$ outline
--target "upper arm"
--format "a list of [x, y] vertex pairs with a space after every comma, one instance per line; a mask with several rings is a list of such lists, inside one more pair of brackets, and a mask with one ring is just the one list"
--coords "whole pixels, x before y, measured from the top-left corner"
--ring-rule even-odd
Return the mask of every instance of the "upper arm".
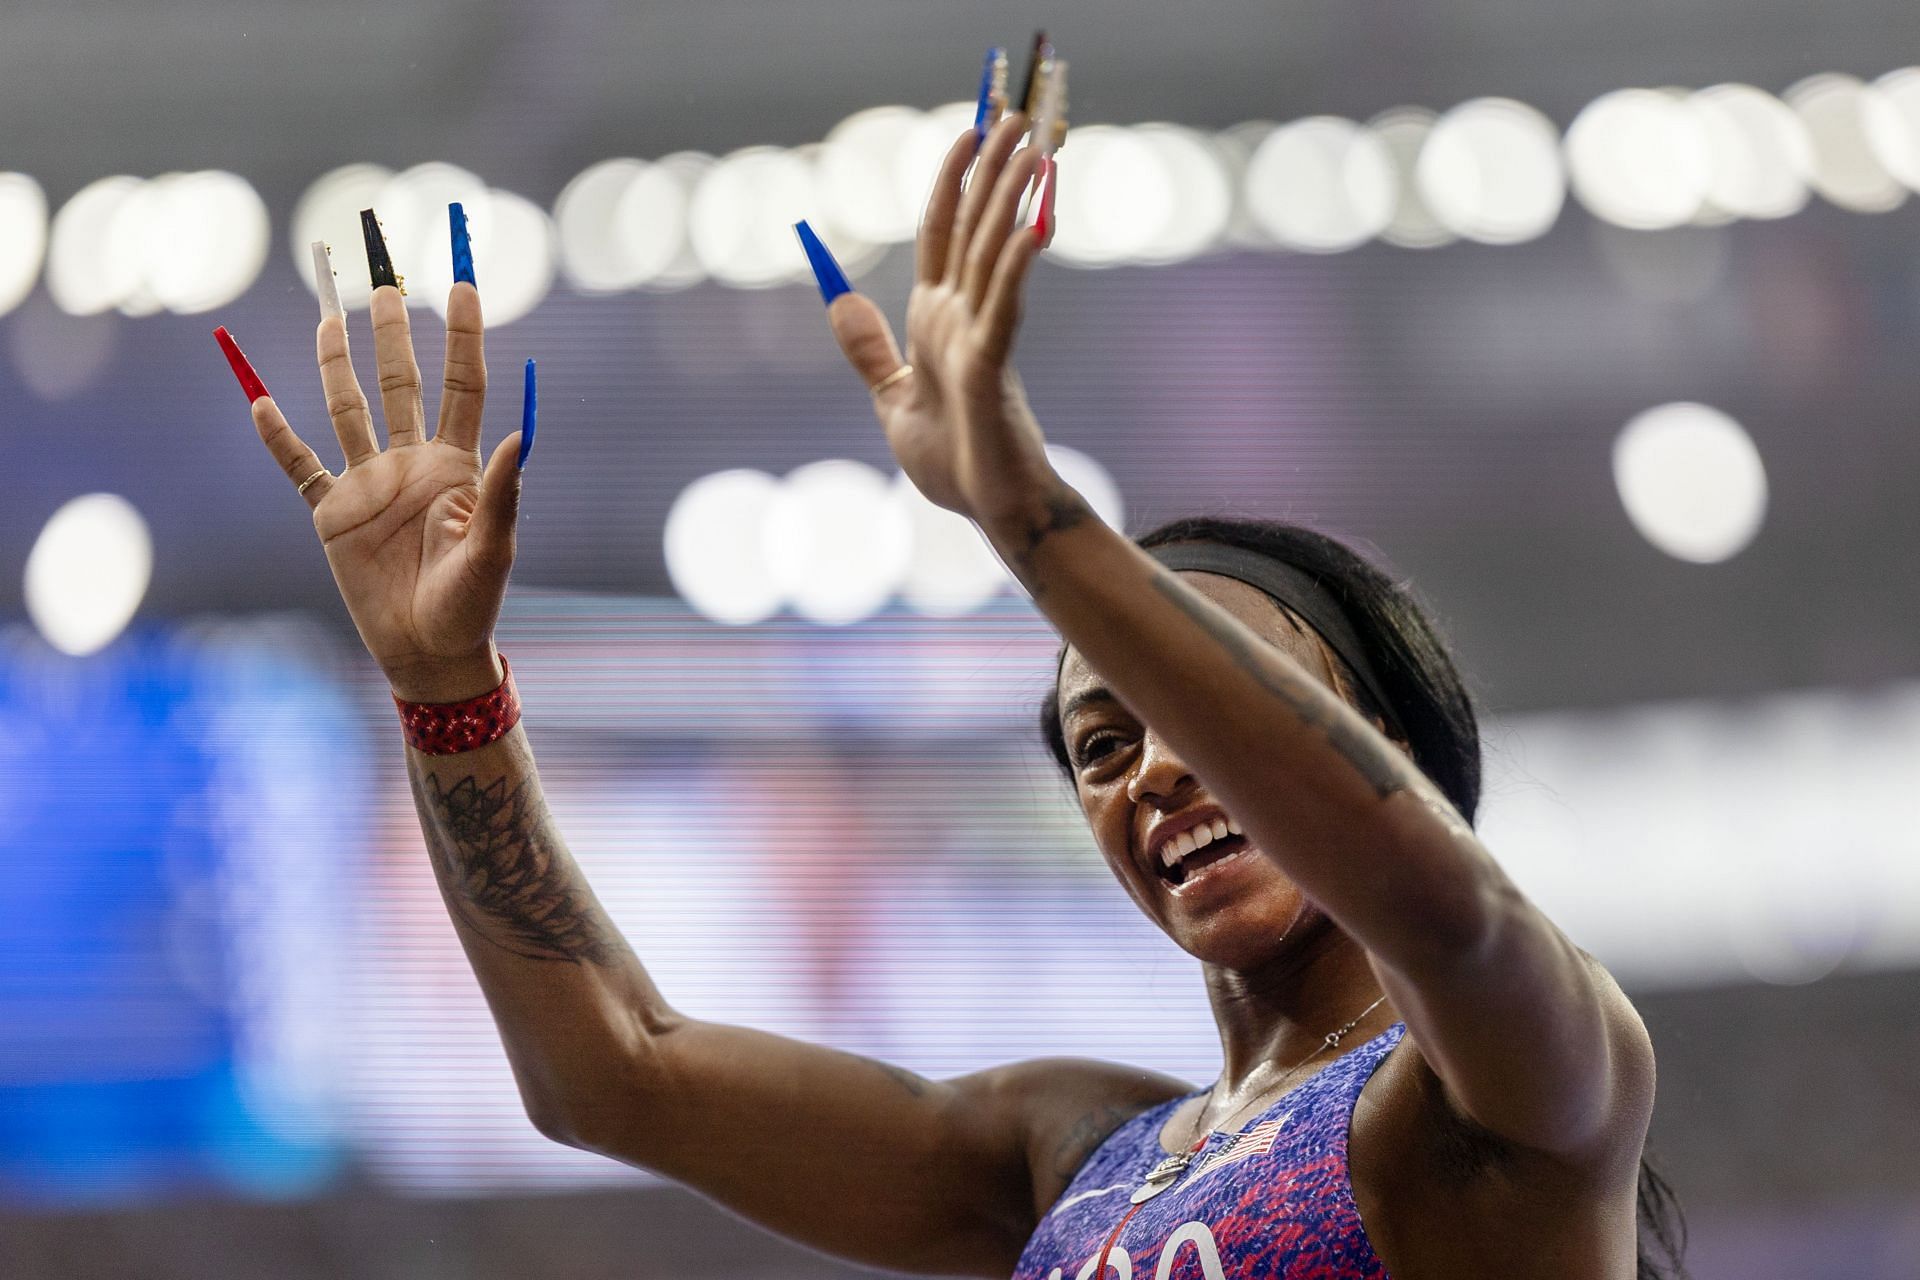
[[1461, 1113], [1486, 1130], [1521, 1147], [1576, 1158], [1628, 1147], [1638, 1152], [1651, 1114], [1654, 1078], [1652, 1044], [1636, 1011], [1603, 966], [1575, 945], [1518, 890], [1465, 829], [1417, 821], [1400, 825], [1399, 841], [1444, 841], [1453, 857], [1465, 853], [1477, 870], [1458, 900], [1445, 904], [1430, 946], [1412, 939], [1388, 952], [1372, 951], [1375, 971], [1406, 1021], [1415, 1043]]
[[1076, 1105], [1090, 1111], [1128, 1100], [1097, 1073], [1066, 1063], [1024, 1063], [937, 1082], [868, 1058], [745, 1028], [687, 1020], [678, 1022], [635, 1053], [627, 1080], [602, 1092], [594, 1115], [574, 1115], [567, 1140], [680, 1181], [775, 1232], [839, 1257], [896, 1270], [1003, 1276], [1010, 1273], [1034, 1225], [1078, 1115], [1067, 1115]]

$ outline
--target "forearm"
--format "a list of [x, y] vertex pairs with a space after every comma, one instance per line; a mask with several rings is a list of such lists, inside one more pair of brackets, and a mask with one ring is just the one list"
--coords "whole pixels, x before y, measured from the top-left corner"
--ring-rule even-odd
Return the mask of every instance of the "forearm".
[[599, 1093], [624, 1088], [656, 1037], [674, 1016], [595, 896], [568, 850], [547, 807], [525, 731], [518, 727], [488, 747], [439, 757], [407, 748], [407, 767], [425, 841], [449, 913], [494, 1016], [529, 1112], [543, 1131], [565, 1138], [574, 1113], [605, 1104]]
[[1483, 914], [1502, 905], [1504, 877], [1445, 799], [1404, 753], [1319, 678], [1087, 512], [1077, 496], [1063, 486], [1020, 518], [997, 523], [986, 532], [1053, 624], [1133, 712], [1158, 733], [1304, 892], [1377, 955], [1414, 957], [1434, 946], [1467, 946], [1489, 922]]

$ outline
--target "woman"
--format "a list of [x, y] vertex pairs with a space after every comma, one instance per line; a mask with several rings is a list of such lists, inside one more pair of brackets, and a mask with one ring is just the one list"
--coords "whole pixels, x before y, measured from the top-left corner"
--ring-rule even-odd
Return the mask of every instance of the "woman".
[[349, 467], [331, 476], [260, 388], [253, 416], [264, 442], [304, 493], [349, 612], [400, 701], [423, 831], [452, 917], [495, 1016], [531, 1119], [547, 1136], [660, 1172], [787, 1236], [863, 1263], [905, 1270], [1058, 1280], [1140, 1275], [1618, 1280], [1636, 1275], [1636, 1183], [1655, 1079], [1647, 1032], [1614, 983], [1518, 893], [1471, 832], [1478, 768], [1471, 712], [1445, 656], [1407, 598], [1338, 544], [1280, 527], [1192, 521], [1135, 545], [1101, 523], [1051, 469], [1009, 359], [1025, 277], [1041, 243], [1017, 212], [1043, 162], [1017, 114], [948, 152], [920, 231], [906, 365], [879, 311], [817, 257], [835, 336], [867, 386], [898, 462], [927, 497], [977, 522], [1066, 641], [1044, 720], [1109, 865], [1141, 909], [1203, 965], [1225, 1060], [1209, 1090], [1111, 1063], [1043, 1059], [938, 1082], [852, 1055], [684, 1016], [665, 1003], [582, 879], [547, 808], [492, 630], [508, 579], [520, 478], [512, 435], [480, 466], [484, 369], [478, 292], [458, 282], [449, 300], [446, 379], [437, 432], [428, 440], [405, 308], [395, 288], [376, 288], [371, 305], [389, 448], [379, 449], [337, 313], [323, 318], [317, 341], [328, 406]]

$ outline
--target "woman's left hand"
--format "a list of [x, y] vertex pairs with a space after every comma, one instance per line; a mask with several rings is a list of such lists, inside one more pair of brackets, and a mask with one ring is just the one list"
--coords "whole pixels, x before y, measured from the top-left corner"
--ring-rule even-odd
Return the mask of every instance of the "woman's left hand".
[[864, 295], [848, 291], [830, 301], [829, 318], [840, 347], [869, 388], [892, 451], [905, 473], [928, 499], [986, 526], [1029, 512], [1060, 484], [1045, 454], [1043, 437], [1009, 361], [1029, 265], [1043, 247], [1050, 218], [1033, 227], [1017, 225], [1022, 197], [1038, 173], [1053, 182], [1052, 164], [1033, 145], [1015, 151], [1028, 122], [1016, 113], [999, 122], [976, 152], [971, 128], [949, 150], [932, 191], [917, 240], [917, 274], [908, 305], [906, 361], [881, 310]]

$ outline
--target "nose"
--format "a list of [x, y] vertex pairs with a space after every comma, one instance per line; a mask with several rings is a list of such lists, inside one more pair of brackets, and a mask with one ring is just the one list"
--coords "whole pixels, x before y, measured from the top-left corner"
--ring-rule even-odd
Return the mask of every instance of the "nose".
[[1143, 735], [1139, 764], [1126, 786], [1129, 799], [1136, 805], [1152, 797], [1158, 807], [1165, 807], [1167, 801], [1176, 799], [1193, 786], [1195, 780], [1185, 764], [1164, 741], [1150, 730]]

